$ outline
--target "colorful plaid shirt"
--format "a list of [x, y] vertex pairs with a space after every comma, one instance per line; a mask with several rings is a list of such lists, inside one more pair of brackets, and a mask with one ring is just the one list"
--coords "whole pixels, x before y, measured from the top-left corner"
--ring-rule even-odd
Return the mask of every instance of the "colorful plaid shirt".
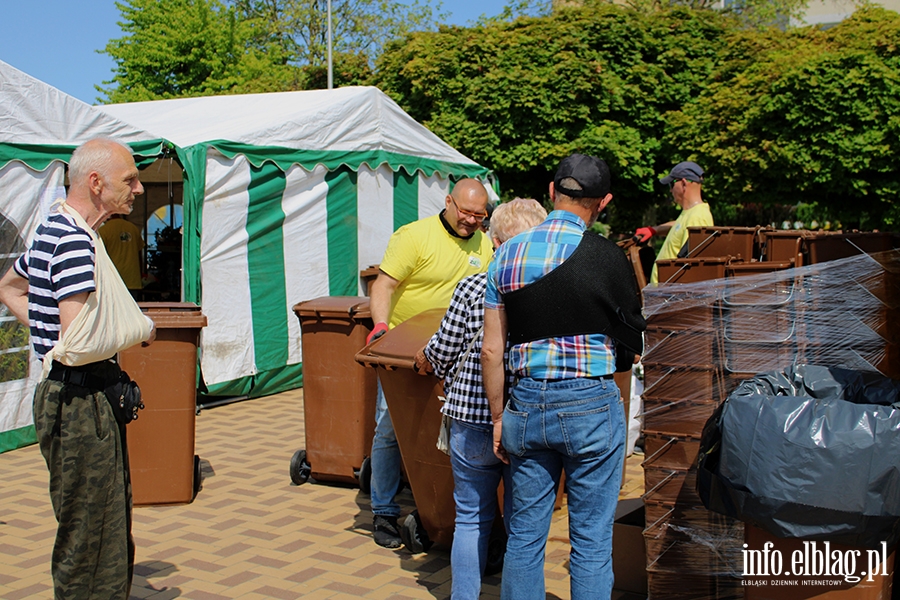
[[[433, 335], [423, 351], [434, 369], [435, 375], [443, 379], [446, 400], [441, 412], [455, 419], [472, 423], [488, 425], [492, 424], [490, 411], [483, 385], [480, 357], [483, 337], [484, 309], [484, 295], [487, 278], [487, 273], [480, 273], [461, 280], [455, 289], [448, 309], [437, 332]], [[466, 354], [471, 345], [471, 350]]]
[[[498, 249], [490, 266], [484, 304], [488, 309], [504, 309], [502, 295], [538, 280], [558, 266], [574, 252], [580, 242], [586, 226], [581, 218], [567, 211], [556, 210], [540, 225], [509, 240]], [[538, 379], [563, 379], [585, 377], [597, 377], [612, 374], [615, 370], [614, 340], [602, 334], [592, 334], [543, 339], [513, 346], [509, 353], [509, 370], [517, 376]]]

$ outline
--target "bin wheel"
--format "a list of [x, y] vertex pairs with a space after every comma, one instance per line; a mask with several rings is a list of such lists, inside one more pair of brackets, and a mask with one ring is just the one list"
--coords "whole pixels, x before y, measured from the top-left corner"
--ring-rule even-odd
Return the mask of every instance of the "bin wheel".
[[507, 542], [507, 535], [501, 520], [499, 527], [495, 524], [491, 532], [488, 542], [487, 556], [486, 560], [485, 571], [486, 576], [494, 575], [502, 572]]
[[290, 465], [290, 476], [293, 483], [297, 485], [300, 485], [304, 483], [309, 479], [311, 472], [311, 466], [307, 460], [307, 454], [305, 449], [300, 449], [293, 454]]
[[200, 459], [198, 455], [194, 455], [193, 476], [192, 496], [192, 500], [196, 497], [198, 493], [202, 488], [202, 477], [201, 464]]
[[428, 535], [421, 522], [418, 511], [414, 510], [404, 521], [399, 531], [401, 539], [408, 550], [413, 553], [420, 553], [428, 551], [433, 544]]
[[361, 492], [368, 495], [371, 491], [371, 460], [368, 456], [363, 459], [357, 478], [358, 476], [359, 487]]

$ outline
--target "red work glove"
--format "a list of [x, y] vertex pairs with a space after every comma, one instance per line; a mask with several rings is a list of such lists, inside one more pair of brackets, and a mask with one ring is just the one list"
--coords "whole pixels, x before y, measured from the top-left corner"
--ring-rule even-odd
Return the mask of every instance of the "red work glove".
[[652, 227], [643, 227], [638, 229], [637, 229], [633, 238], [637, 243], [643, 243], [647, 241], [656, 234], [656, 230]]
[[383, 322], [378, 322], [374, 327], [367, 337], [366, 342], [367, 345], [371, 343], [385, 334], [388, 330], [387, 324]]

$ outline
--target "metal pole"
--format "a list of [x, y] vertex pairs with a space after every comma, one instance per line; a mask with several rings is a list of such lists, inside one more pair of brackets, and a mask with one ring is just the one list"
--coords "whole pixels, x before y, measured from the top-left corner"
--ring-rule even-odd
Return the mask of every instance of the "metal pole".
[[327, 89], [333, 89], [333, 73], [332, 50], [332, 23], [331, 0], [327, 0], [327, 18], [328, 22], [327, 31]]

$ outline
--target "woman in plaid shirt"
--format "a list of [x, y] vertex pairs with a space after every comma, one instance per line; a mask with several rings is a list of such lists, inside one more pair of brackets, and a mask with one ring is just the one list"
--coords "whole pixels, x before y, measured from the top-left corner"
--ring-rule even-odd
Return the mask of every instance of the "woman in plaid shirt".
[[[497, 489], [502, 476], [507, 480], [508, 468], [493, 454], [491, 414], [482, 384], [480, 356], [487, 274], [481, 273], [464, 279], [458, 284], [439, 329], [416, 357], [420, 372], [433, 369], [435, 374], [443, 379], [446, 401], [441, 411], [450, 418], [450, 457], [455, 486], [454, 491], [456, 514], [453, 546], [451, 552], [452, 600], [478, 599], [486, 562], [488, 541], [496, 512]], [[518, 198], [497, 207], [491, 218], [489, 233], [496, 248], [508, 239], [541, 223], [548, 214], [536, 200]]]

